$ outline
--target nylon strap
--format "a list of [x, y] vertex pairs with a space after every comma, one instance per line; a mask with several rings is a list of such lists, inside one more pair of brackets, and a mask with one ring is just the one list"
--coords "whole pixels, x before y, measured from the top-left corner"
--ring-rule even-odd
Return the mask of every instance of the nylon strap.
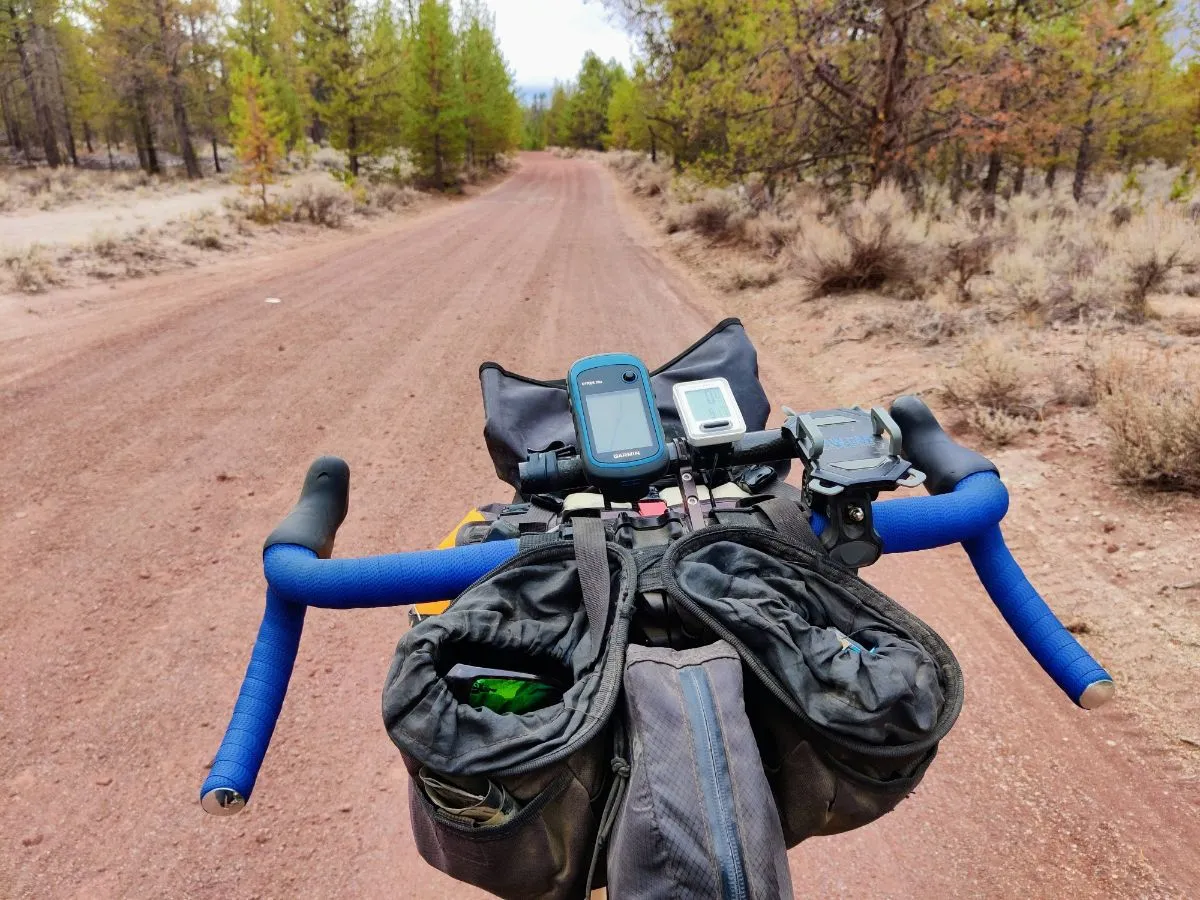
[[808, 519], [794, 502], [778, 497], [773, 497], [758, 504], [758, 507], [781, 535], [799, 546], [824, 554], [824, 549], [815, 534]]
[[576, 561], [584, 606], [594, 641], [602, 640], [607, 621], [611, 590], [611, 582], [608, 561], [605, 530], [602, 521], [596, 518], [580, 516], [571, 520]]

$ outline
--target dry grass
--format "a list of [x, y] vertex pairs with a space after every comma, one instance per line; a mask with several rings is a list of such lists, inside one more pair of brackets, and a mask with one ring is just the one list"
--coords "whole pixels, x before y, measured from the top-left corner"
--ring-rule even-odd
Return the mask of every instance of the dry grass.
[[1156, 490], [1200, 491], [1200, 371], [1194, 366], [1181, 367], [1165, 354], [1123, 352], [1110, 355], [1102, 368], [1103, 395], [1097, 408], [1108, 431], [1111, 463], [1118, 476], [1128, 483]]
[[1023, 433], [1031, 430], [1031, 422], [1027, 417], [1016, 416], [1002, 410], [985, 407], [973, 407], [966, 412], [966, 425], [989, 445], [995, 447], [1005, 447], [1012, 443]]
[[863, 200], [853, 201], [825, 222], [814, 216], [801, 223], [792, 249], [793, 268], [811, 298], [861, 290], [883, 290], [908, 296], [914, 293], [922, 279], [922, 245], [927, 225], [917, 217], [898, 188], [885, 183]]
[[1030, 390], [1033, 374], [1031, 365], [1020, 352], [998, 337], [991, 337], [975, 342], [966, 349], [958, 365], [947, 379], [947, 392], [951, 399], [969, 411], [980, 408], [1012, 416], [1030, 417], [1036, 412]]
[[4, 263], [13, 287], [20, 293], [39, 293], [50, 287], [61, 284], [63, 280], [54, 260], [42, 246], [34, 244], [22, 250], [6, 252]]
[[297, 179], [280, 193], [277, 201], [283, 219], [289, 221], [303, 221], [329, 228], [341, 228], [355, 209], [354, 199], [350, 190], [334, 179], [323, 175], [311, 175]]
[[755, 288], [763, 288], [778, 283], [780, 276], [779, 268], [770, 264], [750, 261], [738, 261], [733, 266], [724, 283], [729, 291], [740, 291]]
[[228, 232], [227, 223], [214, 212], [206, 210], [187, 217], [183, 222], [181, 239], [184, 244], [205, 250], [220, 250], [225, 248]]
[[366, 187], [366, 203], [371, 209], [389, 211], [395, 211], [413, 206], [420, 199], [421, 194], [413, 188], [386, 183], [371, 184]]
[[187, 189], [187, 183], [183, 181], [147, 175], [143, 172], [110, 172], [63, 167], [56, 169], [43, 168], [11, 170], [0, 170], [0, 213], [31, 209], [48, 210], [70, 204], [95, 201], [107, 196], [143, 190], [155, 192], [168, 191], [175, 192]]

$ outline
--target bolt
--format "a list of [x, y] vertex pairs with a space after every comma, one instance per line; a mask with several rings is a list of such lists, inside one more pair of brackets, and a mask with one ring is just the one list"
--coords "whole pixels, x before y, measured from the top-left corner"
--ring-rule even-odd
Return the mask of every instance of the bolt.
[[849, 506], [846, 510], [846, 518], [850, 521], [856, 523], [864, 522], [865, 516], [864, 510], [858, 506]]
[[694, 505], [698, 502], [696, 497], [688, 497], [687, 499], [687, 503], [690, 507]]
[[692, 481], [692, 476], [690, 473], [684, 472], [681, 477], [683, 481]]

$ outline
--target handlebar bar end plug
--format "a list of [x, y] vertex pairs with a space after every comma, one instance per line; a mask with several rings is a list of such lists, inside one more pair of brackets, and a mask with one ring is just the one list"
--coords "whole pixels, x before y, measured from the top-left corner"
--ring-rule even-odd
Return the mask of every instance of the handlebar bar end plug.
[[236, 789], [225, 787], [214, 788], [203, 794], [201, 802], [202, 809], [209, 814], [221, 816], [228, 816], [236, 814], [246, 807], [246, 799]]
[[1108, 703], [1115, 695], [1115, 684], [1110, 680], [1101, 680], [1092, 683], [1085, 688], [1077, 701], [1079, 706], [1085, 710], [1094, 710]]

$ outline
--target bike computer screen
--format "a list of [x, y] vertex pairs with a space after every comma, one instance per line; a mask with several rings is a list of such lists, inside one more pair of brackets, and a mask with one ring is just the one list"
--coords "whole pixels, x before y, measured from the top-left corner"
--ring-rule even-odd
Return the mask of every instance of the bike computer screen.
[[716, 378], [676, 384], [673, 389], [673, 397], [689, 442], [698, 447], [733, 443], [746, 434], [746, 427], [735, 397], [726, 378]]
[[623, 354], [606, 354], [580, 360], [571, 367], [567, 380], [571, 406], [581, 457], [590, 483], [614, 499], [639, 499], [655, 478], [665, 471], [667, 464], [665, 441], [646, 367], [634, 357]]

